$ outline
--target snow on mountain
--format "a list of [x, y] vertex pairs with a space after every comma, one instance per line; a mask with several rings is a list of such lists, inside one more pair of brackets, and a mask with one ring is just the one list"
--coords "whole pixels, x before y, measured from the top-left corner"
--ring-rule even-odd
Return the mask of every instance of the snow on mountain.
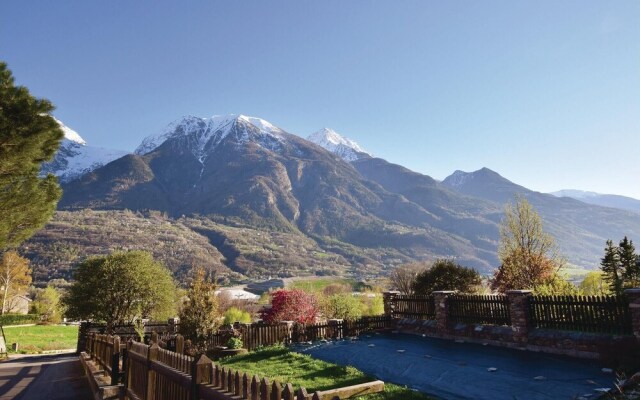
[[371, 157], [371, 155], [363, 149], [355, 142], [342, 136], [333, 130], [328, 128], [324, 128], [312, 134], [307, 138], [307, 140], [319, 145], [329, 151], [337, 155], [346, 161], [351, 162], [366, 157]]
[[59, 120], [57, 118], [53, 117], [55, 121], [59, 124], [64, 134], [64, 138], [72, 142], [77, 143], [81, 145], [86, 145], [86, 141], [75, 131], [68, 127], [63, 123]]
[[465, 172], [460, 170], [456, 170], [449, 176], [445, 180], [447, 185], [454, 187], [458, 187], [463, 185], [470, 180], [474, 178], [474, 173]]
[[[231, 133], [235, 133], [238, 143], [245, 143], [251, 135], [255, 135], [277, 140], [282, 140], [282, 135], [284, 131], [265, 120], [259, 118], [242, 115], [231, 114], [223, 116], [216, 115], [210, 118], [203, 118], [192, 116], [186, 116], [169, 124], [162, 133], [145, 138], [139, 147], [135, 150], [136, 154], [142, 155], [151, 152], [168, 140], [185, 137], [190, 141], [191, 151], [202, 162], [206, 151], [216, 146]], [[273, 147], [265, 143], [265, 147]]]
[[58, 123], [63, 131], [64, 135], [61, 145], [53, 160], [42, 165], [41, 174], [51, 173], [59, 177], [60, 181], [67, 182], [79, 177], [84, 174], [104, 165], [129, 153], [124, 151], [91, 146], [87, 145], [85, 140], [75, 131], [56, 119]]
[[570, 189], [566, 189], [550, 193], [551, 194], [557, 197], [569, 197], [580, 200], [581, 199], [591, 198], [596, 197], [602, 195], [596, 192], [579, 190]]

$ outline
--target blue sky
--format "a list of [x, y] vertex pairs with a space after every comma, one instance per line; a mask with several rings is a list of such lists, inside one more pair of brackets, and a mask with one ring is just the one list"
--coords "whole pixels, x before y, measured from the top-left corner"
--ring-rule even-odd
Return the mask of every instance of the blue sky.
[[57, 105], [56, 116], [81, 134], [90, 145], [133, 150], [145, 136], [159, 132], [168, 123], [184, 115], [210, 116], [216, 114], [240, 113], [264, 118], [288, 131], [304, 136], [323, 127], [331, 127], [376, 155], [441, 180], [456, 169], [471, 171], [485, 166], [522, 185], [541, 191], [573, 188], [640, 197], [640, 2], [524, 1], [479, 2], [435, 1], [205, 1], [173, 2], [153, 1], [65, 2], [3, 0], [0, 4], [0, 59], [7, 62], [18, 83]]

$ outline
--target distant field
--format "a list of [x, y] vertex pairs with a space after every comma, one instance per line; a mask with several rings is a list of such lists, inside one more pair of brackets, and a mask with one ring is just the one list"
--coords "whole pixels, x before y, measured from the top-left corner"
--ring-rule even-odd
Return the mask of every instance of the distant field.
[[[244, 355], [236, 356], [221, 360], [221, 364], [241, 371], [266, 377], [272, 380], [278, 380], [283, 383], [291, 383], [296, 390], [300, 387], [305, 387], [309, 393], [318, 390], [325, 390], [353, 385], [368, 382], [375, 380], [353, 367], [347, 366], [345, 367], [314, 359], [309, 356], [293, 352], [283, 347], [274, 346]], [[396, 399], [409, 400], [428, 400], [430, 397], [400, 386], [385, 383], [385, 392], [359, 397], [360, 399], [373, 400], [392, 400]]]
[[330, 277], [328, 278], [314, 278], [296, 279], [287, 284], [287, 288], [291, 288], [300, 289], [311, 292], [315, 292], [322, 291], [326, 287], [332, 284], [340, 284], [347, 285], [353, 287], [355, 281], [350, 279], [341, 278], [335, 277]]
[[12, 343], [19, 343], [18, 353], [27, 354], [31, 354], [40, 353], [44, 351], [76, 348], [78, 330], [78, 326], [44, 325], [35, 325], [37, 326], [13, 327], [4, 328], [7, 346], [9, 353], [14, 353], [11, 348]]

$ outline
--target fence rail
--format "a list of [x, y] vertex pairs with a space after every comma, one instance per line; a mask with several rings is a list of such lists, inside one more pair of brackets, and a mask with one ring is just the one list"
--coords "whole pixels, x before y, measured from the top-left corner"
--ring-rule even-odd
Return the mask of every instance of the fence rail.
[[629, 302], [625, 296], [532, 296], [529, 301], [530, 309], [530, 316], [533, 326], [537, 328], [542, 328], [612, 334], [633, 334]]
[[451, 321], [455, 323], [473, 323], [499, 325], [510, 325], [511, 321], [508, 297], [501, 295], [484, 295], [454, 294], [447, 299], [449, 303], [449, 316]]

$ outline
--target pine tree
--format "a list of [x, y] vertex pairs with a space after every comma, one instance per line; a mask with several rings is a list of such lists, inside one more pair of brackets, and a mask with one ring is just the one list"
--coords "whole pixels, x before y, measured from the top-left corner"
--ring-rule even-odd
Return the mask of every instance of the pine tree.
[[632, 241], [625, 236], [623, 240], [619, 244], [618, 252], [619, 256], [620, 264], [623, 269], [624, 286], [630, 288], [635, 288], [640, 287], [640, 267], [638, 264], [639, 259], [637, 254], [635, 252], [635, 248]]
[[604, 257], [601, 260], [601, 269], [604, 275], [604, 279], [608, 284], [610, 289], [613, 294], [619, 295], [623, 293], [623, 278], [624, 270], [621, 265], [619, 251], [618, 247], [614, 246], [612, 240], [607, 240]]
[[16, 246], [28, 238], [46, 223], [53, 213], [61, 193], [57, 180], [54, 176], [39, 177], [40, 168], [42, 163], [52, 158], [59, 147], [63, 133], [56, 121], [49, 114], [54, 108], [48, 100], [34, 98], [25, 87], [16, 87], [11, 73], [5, 63], [0, 62], [0, 250]]

